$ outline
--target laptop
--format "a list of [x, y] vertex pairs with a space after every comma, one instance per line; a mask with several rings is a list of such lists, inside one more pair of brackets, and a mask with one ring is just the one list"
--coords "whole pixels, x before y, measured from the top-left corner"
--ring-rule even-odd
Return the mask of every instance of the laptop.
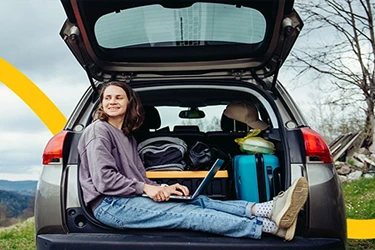
[[[170, 195], [170, 200], [182, 200], [189, 201], [194, 199], [201, 194], [202, 191], [205, 190], [208, 185], [213, 179], [216, 174], [223, 164], [224, 162], [224, 160], [218, 158], [214, 163], [203, 180], [195, 191], [193, 195], [184, 196], [174, 195]], [[149, 197], [145, 194], [141, 195], [147, 197]]]

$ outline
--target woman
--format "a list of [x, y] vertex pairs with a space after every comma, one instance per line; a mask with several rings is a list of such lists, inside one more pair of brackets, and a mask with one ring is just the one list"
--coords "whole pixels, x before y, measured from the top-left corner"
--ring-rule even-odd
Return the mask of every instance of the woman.
[[[147, 178], [143, 165], [137, 152], [137, 146], [132, 134], [142, 124], [143, 118], [142, 109], [139, 99], [131, 88], [124, 83], [114, 81], [106, 84], [102, 89], [100, 95], [100, 103], [94, 114], [98, 118], [85, 129], [78, 146], [81, 161], [80, 170], [80, 180], [86, 205], [91, 208], [96, 218], [103, 223], [116, 228], [162, 228], [169, 229], [173, 228], [194, 230], [235, 237], [261, 238], [262, 232], [273, 234], [290, 241], [294, 236], [298, 212], [306, 201], [308, 189], [306, 179], [302, 177], [296, 180], [288, 190], [276, 197], [271, 201], [257, 204], [241, 200], [229, 201], [213, 200], [205, 196], [200, 196], [191, 202], [174, 202], [168, 201], [170, 194], [189, 195], [188, 187], [179, 184], [169, 185], [159, 185]], [[142, 197], [143, 193], [147, 194], [150, 198]]]

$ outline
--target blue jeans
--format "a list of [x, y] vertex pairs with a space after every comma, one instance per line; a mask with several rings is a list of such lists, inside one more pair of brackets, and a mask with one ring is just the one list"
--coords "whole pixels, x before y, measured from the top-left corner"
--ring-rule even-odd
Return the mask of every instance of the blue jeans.
[[176, 229], [186, 229], [211, 233], [235, 237], [245, 237], [257, 239], [261, 238], [263, 219], [262, 217], [251, 216], [251, 207], [255, 204], [253, 203], [241, 200], [226, 201], [214, 200], [204, 196], [200, 196], [192, 201], [186, 202], [176, 202], [170, 201], [158, 203], [147, 197], [140, 197], [126, 198], [108, 196], [102, 202], [94, 211], [94, 215], [98, 220], [107, 225], [112, 227], [121, 229], [130, 228], [153, 228]]

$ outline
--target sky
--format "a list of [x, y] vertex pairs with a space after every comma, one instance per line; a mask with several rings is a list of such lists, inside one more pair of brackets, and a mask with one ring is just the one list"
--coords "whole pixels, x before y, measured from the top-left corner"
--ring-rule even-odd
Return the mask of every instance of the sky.
[[[84, 92], [89, 86], [89, 82], [85, 73], [59, 35], [60, 30], [66, 18], [62, 5], [59, 0], [0, 0], [0, 7], [0, 58], [4, 59], [18, 69], [43, 91], [61, 111], [67, 119]], [[15, 94], [0, 81], [0, 179], [11, 180], [37, 180], [42, 168], [42, 157], [43, 151], [48, 141], [53, 135], [28, 106]], [[309, 108], [309, 91], [306, 87], [299, 87], [286, 83], [285, 86], [302, 110]], [[282, 67], [279, 78], [282, 82], [288, 82], [290, 77]]]

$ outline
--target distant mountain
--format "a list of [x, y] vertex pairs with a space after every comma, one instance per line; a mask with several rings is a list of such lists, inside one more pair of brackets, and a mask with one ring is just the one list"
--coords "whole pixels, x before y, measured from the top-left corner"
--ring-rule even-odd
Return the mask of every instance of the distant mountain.
[[35, 195], [37, 184], [37, 181], [16, 181], [0, 180], [0, 190], [13, 191], [23, 194]]
[[[35, 195], [25, 195], [14, 191], [10, 191], [0, 190], [0, 215], [4, 213], [5, 217], [12, 218], [18, 217], [22, 215], [28, 210], [28, 213], [32, 215], [33, 211]], [[4, 216], [0, 216], [0, 219], [4, 219]]]

